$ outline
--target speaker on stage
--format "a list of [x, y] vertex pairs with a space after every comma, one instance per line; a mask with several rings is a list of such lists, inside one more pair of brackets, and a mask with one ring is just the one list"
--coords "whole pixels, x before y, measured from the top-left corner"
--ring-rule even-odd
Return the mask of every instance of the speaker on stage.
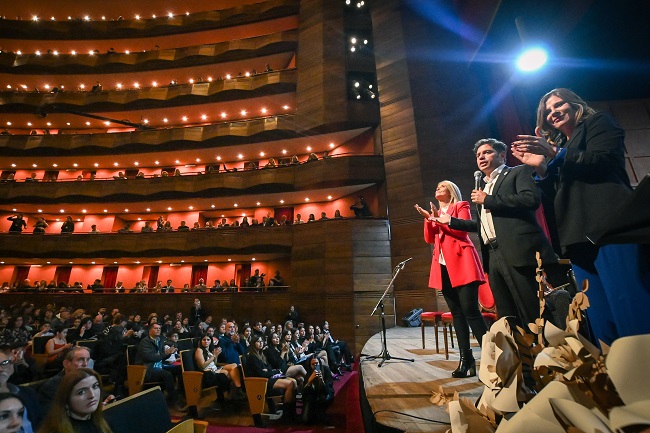
[[406, 316], [401, 319], [406, 327], [419, 327], [421, 323], [420, 316], [424, 310], [421, 308], [416, 308], [409, 312]]

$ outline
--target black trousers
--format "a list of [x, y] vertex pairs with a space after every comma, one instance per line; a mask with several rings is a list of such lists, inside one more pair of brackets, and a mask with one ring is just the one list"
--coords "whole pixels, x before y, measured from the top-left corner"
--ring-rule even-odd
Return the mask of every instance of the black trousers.
[[489, 270], [488, 274], [497, 309], [500, 317], [508, 316], [511, 324], [522, 327], [525, 331], [529, 332], [528, 323], [534, 322], [539, 316], [538, 284], [536, 280], [536, 267], [531, 265], [519, 267], [509, 266], [499, 247], [489, 250]]
[[483, 335], [487, 332], [487, 326], [479, 309], [478, 300], [478, 290], [479, 282], [474, 282], [464, 285], [456, 287], [452, 287], [448, 272], [446, 266], [441, 266], [441, 270], [443, 286], [442, 291], [443, 295], [452, 314], [454, 327], [456, 331], [459, 349], [470, 350], [470, 334], [469, 332], [470, 326], [479, 344], [482, 344]]

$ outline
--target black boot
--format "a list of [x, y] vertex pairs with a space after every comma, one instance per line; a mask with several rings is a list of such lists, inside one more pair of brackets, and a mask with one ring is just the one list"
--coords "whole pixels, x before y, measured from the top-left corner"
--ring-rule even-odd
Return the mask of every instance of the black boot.
[[471, 349], [460, 349], [460, 360], [458, 368], [452, 372], [452, 377], [457, 378], [462, 378], [471, 377], [476, 375], [476, 365]]

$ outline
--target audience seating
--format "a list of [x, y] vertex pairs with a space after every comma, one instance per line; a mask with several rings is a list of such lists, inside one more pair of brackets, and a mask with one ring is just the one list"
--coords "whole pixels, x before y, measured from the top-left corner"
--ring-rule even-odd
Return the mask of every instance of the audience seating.
[[[174, 426], [172, 422], [164, 395], [159, 387], [155, 387], [110, 404], [104, 406], [104, 415], [113, 432], [128, 433], [168, 433]], [[207, 429], [207, 423], [199, 421], [190, 420], [194, 423], [201, 425], [200, 429], [194, 431], [204, 433]]]
[[48, 360], [48, 356], [45, 352], [45, 348], [46, 344], [53, 336], [42, 336], [40, 337], [34, 337], [32, 340], [32, 356], [35, 362], [35, 370], [37, 378], [45, 377], [49, 377], [57, 373], [58, 373], [58, 369], [47, 369], [46, 366]]
[[192, 350], [196, 347], [194, 341], [194, 339], [190, 338], [186, 338], [182, 339], [179, 339], [175, 344], [179, 352], [187, 350]]
[[146, 366], [142, 365], [136, 365], [132, 364], [135, 358], [135, 352], [137, 347], [130, 344], [127, 348], [127, 382], [128, 392], [130, 396], [140, 392], [147, 387], [158, 386], [162, 384], [159, 382], [145, 382], [146, 370]]
[[282, 415], [282, 409], [272, 414], [271, 411], [265, 412], [265, 408], [268, 402], [270, 408], [278, 408], [277, 402], [282, 402], [282, 396], [267, 396], [267, 391], [268, 379], [259, 377], [247, 377], [245, 374], [245, 357], [240, 356], [240, 362], [241, 370], [247, 397], [249, 404], [251, 414], [256, 427], [265, 427], [269, 420], [278, 420]]
[[187, 419], [187, 420], [180, 422], [166, 433], [206, 433], [207, 429], [208, 423], [204, 421], [196, 421], [192, 419]]
[[182, 369], [183, 381], [187, 405], [190, 407], [191, 413], [194, 416], [199, 417], [198, 409], [201, 398], [209, 395], [213, 396], [213, 401], [216, 397], [216, 393], [217, 387], [203, 388], [202, 382], [203, 378], [203, 372], [195, 368], [194, 350], [184, 350], [180, 352]]

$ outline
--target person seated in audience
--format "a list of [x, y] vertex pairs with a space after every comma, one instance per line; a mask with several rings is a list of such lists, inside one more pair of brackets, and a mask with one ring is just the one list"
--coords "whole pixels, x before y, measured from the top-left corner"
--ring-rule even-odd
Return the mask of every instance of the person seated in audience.
[[205, 227], [203, 228], [208, 229], [213, 229], [215, 228], [212, 222], [208, 220], [208, 221], [205, 222]]
[[131, 228], [131, 223], [127, 222], [126, 222], [123, 228], [119, 229], [118, 232], [119, 233], [133, 233], [133, 231]]
[[217, 227], [219, 228], [223, 228], [231, 226], [227, 223], [227, 222], [226, 218], [222, 218]]
[[222, 349], [222, 352], [219, 357], [219, 362], [227, 364], [239, 364], [239, 356], [245, 354], [243, 347], [240, 343], [240, 337], [236, 330], [235, 322], [227, 322], [225, 326], [225, 332], [223, 335], [219, 335], [219, 345]]
[[0, 431], [8, 433], [19, 433], [27, 431], [30, 433], [34, 432], [31, 425], [26, 429], [23, 427], [26, 409], [22, 397], [8, 392], [0, 392]]
[[264, 282], [264, 278], [266, 274], [260, 274], [260, 273], [259, 269], [256, 269], [254, 273], [249, 279], [247, 283], [247, 287], [250, 288], [262, 288], [265, 286]]
[[[172, 329], [172, 330], [168, 332], [167, 337], [167, 341], [165, 341], [164, 349], [167, 350], [173, 347], [177, 347], [178, 339], [179, 341], [179, 336], [178, 332]], [[164, 365], [180, 365], [180, 356], [178, 352], [172, 351], [168, 358], [164, 359], [163, 362]]]
[[91, 289], [93, 293], [102, 293], [104, 288], [103, 284], [102, 284], [100, 279], [95, 279], [93, 283], [89, 288]]
[[45, 221], [45, 219], [41, 217], [40, 216], [34, 225], [33, 233], [36, 234], [41, 234], [45, 233], [45, 229], [50, 225]]
[[34, 172], [32, 173], [31, 173], [30, 177], [26, 178], [25, 181], [26, 182], [36, 182], [40, 181], [35, 177], [38, 175]]
[[299, 165], [300, 163], [300, 162], [297, 155], [293, 155], [290, 160], [290, 165]]
[[183, 219], [180, 223], [179, 228], [178, 226], [177, 231], [189, 231], [190, 229], [190, 227], [186, 225], [185, 221]]
[[266, 227], [270, 227], [278, 225], [274, 217], [272, 217], [269, 211], [265, 217], [264, 216], [264, 221], [263, 225]]
[[318, 160], [318, 156], [314, 153], [310, 153], [308, 157], [307, 162], [317, 161]]
[[321, 216], [319, 220], [321, 221], [324, 220], [328, 220], [329, 218], [327, 216], [326, 212], [321, 212]]
[[162, 231], [166, 232], [170, 232], [174, 230], [173, 229], [170, 221], [166, 221], [164, 224]]
[[285, 377], [280, 369], [274, 369], [269, 363], [264, 353], [264, 341], [263, 337], [258, 337], [253, 343], [250, 351], [246, 357], [245, 371], [247, 376], [254, 377], [263, 377], [268, 379], [267, 386], [267, 390], [278, 389], [284, 392], [283, 418], [290, 419], [295, 418], [295, 396], [297, 388], [297, 381], [292, 378]]
[[127, 178], [124, 173], [120, 171], [120, 172], [117, 173], [119, 174], [112, 177], [116, 180], [126, 180]]
[[222, 290], [221, 282], [219, 279], [215, 279], [217, 280], [214, 280], [214, 284], [211, 288], [210, 286], [209, 292], [214, 293], [223, 291]]
[[91, 226], [91, 230], [88, 232], [91, 234], [96, 234], [101, 233], [97, 230], [97, 226], [94, 224], [92, 225]]
[[165, 286], [162, 287], [161, 292], [164, 293], [174, 293], [175, 288], [174, 287], [172, 284], [172, 280], [170, 279], [168, 279]]
[[23, 217], [23, 216], [22, 212], [18, 214], [14, 215], [7, 218], [7, 220], [12, 221], [12, 223], [8, 231], [10, 233], [21, 233], [23, 229], [23, 228], [27, 228], [27, 224]]
[[93, 319], [89, 316], [84, 316], [80, 321], [79, 325], [72, 331], [70, 331], [66, 339], [73, 344], [80, 340], [85, 340], [96, 339], [97, 337], [93, 329]]
[[163, 383], [163, 387], [167, 394], [168, 403], [176, 410], [182, 412], [188, 409], [180, 405], [179, 397], [174, 385], [174, 379], [172, 373], [162, 368], [162, 361], [178, 350], [176, 347], [171, 347], [165, 350], [161, 334], [161, 325], [157, 323], [153, 323], [149, 328], [149, 332], [148, 336], [142, 339], [139, 344], [136, 356], [136, 364], [146, 365], [145, 381], [159, 381]]
[[303, 389], [303, 409], [301, 414], [302, 422], [308, 425], [315, 423], [329, 424], [326, 413], [327, 408], [329, 407], [334, 398], [333, 377], [331, 370], [317, 358], [312, 358], [309, 364], [309, 368], [307, 372], [307, 380]]
[[154, 231], [150, 221], [146, 221], [143, 227], [141, 228], [141, 232], [144, 233], [150, 233]]
[[363, 196], [359, 196], [358, 200], [354, 204], [350, 206], [350, 209], [354, 211], [356, 218], [364, 217], [368, 217], [372, 215], [370, 211], [369, 207], [365, 200]]
[[[203, 335], [200, 340], [194, 354], [194, 359], [197, 366], [200, 370], [204, 372], [202, 379], [203, 386], [206, 387], [218, 386], [218, 391], [217, 393], [219, 402], [223, 403], [223, 392], [230, 387], [231, 380], [235, 388], [231, 394], [231, 399], [245, 399], [245, 394], [241, 387], [241, 380], [238, 369], [236, 364], [229, 364], [222, 367], [217, 365], [217, 359], [222, 352], [222, 348], [213, 346], [213, 339], [208, 335]], [[237, 381], [233, 380], [233, 376]]]
[[[0, 365], [2, 372], [0, 375], [0, 393], [13, 395], [20, 399], [24, 407], [24, 413], [20, 414], [23, 425], [23, 430], [16, 430], [17, 432], [32, 433], [37, 429], [42, 419], [43, 412], [39, 403], [37, 393], [30, 387], [25, 387], [13, 384], [9, 381], [14, 374], [17, 357], [15, 348], [16, 344], [23, 344], [16, 341], [0, 337]], [[4, 410], [0, 405], [0, 414]]]
[[295, 219], [294, 224], [303, 224], [305, 221], [301, 219], [301, 214], [297, 214]]
[[251, 226], [259, 226], [259, 223], [257, 219], [253, 218], [251, 220]]
[[68, 328], [61, 325], [54, 326], [54, 336], [46, 342], [45, 348], [45, 352], [48, 356], [46, 364], [52, 368], [59, 368], [62, 364], [64, 355], [66, 350], [73, 346], [73, 344], [68, 342], [66, 338], [68, 332]]
[[342, 217], [339, 209], [337, 209], [335, 210], [334, 219], [341, 219], [344, 217]]
[[192, 229], [191, 228], [192, 231], [201, 230], [201, 228], [199, 222], [197, 221], [198, 222], [194, 222]]
[[173, 176], [178, 177], [182, 175], [180, 171], [180, 169], [175, 169]]
[[152, 288], [147, 291], [150, 293], [162, 293], [163, 285], [162, 286], [162, 281], [157, 281], [156, 285]]
[[162, 170], [160, 176], [163, 178], [169, 177], [169, 175], [167, 171], [166, 170]]
[[51, 407], [39, 431], [49, 433], [86, 433], [90, 432], [97, 433], [113, 433], [102, 414], [103, 403], [101, 399], [101, 377], [94, 371], [87, 368], [78, 368], [64, 376], [52, 401]]
[[276, 168], [277, 166], [276, 160], [273, 158], [269, 158], [269, 159], [266, 165], [265, 164], [265, 168]]
[[291, 223], [291, 221], [289, 221], [287, 215], [282, 215], [281, 217], [278, 225], [282, 226], [283, 225], [290, 225]]
[[274, 275], [269, 281], [268, 287], [286, 286], [283, 278], [280, 274], [280, 270], [276, 270]]
[[[341, 366], [347, 370], [351, 372], [351, 365], [354, 361], [354, 357], [345, 341], [341, 340], [334, 339], [331, 335], [330, 330], [330, 326], [328, 321], [324, 321], [322, 328], [325, 338], [326, 343], [329, 344], [336, 349], [337, 347], [340, 351], [340, 355], [345, 359], [341, 362]], [[324, 346], [326, 345], [324, 342]]]
[[310, 214], [307, 221], [308, 223], [310, 222], [314, 222], [316, 221], [315, 218], [314, 214]]
[[240, 225], [242, 227], [248, 227], [250, 226], [250, 222], [249, 224], [247, 216], [243, 216], [242, 221]]
[[67, 216], [65, 221], [64, 222], [61, 227], [61, 232], [62, 234], [73, 233], [74, 231], [74, 223], [71, 216]]
[[199, 280], [195, 286], [192, 289], [193, 292], [205, 292], [207, 291], [207, 287], [203, 278], [199, 278]]
[[[289, 365], [286, 360], [289, 348], [288, 344], [280, 345], [280, 336], [274, 332], [271, 335], [270, 342], [265, 350], [265, 354], [269, 364], [272, 368], [280, 370], [285, 375], [296, 380], [298, 393], [301, 393], [306, 373], [305, 368], [301, 365]], [[257, 335], [255, 339], [260, 338]]]
[[138, 172], [135, 177], [135, 179], [143, 179], [145, 178], [145, 174], [142, 172]]

